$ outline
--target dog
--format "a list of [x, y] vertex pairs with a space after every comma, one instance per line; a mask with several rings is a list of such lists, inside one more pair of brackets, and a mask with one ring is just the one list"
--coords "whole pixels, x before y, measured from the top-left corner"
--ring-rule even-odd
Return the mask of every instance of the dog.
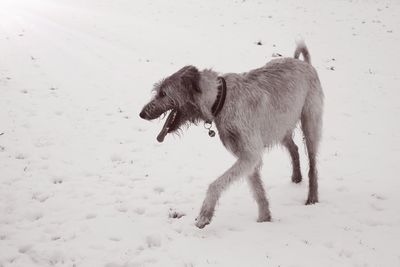
[[[279, 144], [286, 147], [291, 157], [292, 167], [292, 182], [297, 183], [302, 181], [298, 149], [293, 140], [293, 132], [300, 121], [309, 161], [309, 190], [306, 205], [318, 203], [318, 183], [316, 161], [321, 136], [324, 95], [318, 75], [310, 60], [310, 55], [304, 41], [299, 41], [295, 50], [294, 58], [280, 58], [272, 60], [262, 67], [241, 74], [231, 73], [220, 75], [211, 69], [199, 70], [193, 66], [186, 66], [170, 76], [162, 80], [154, 86], [155, 96], [140, 112], [140, 117], [147, 120], [152, 120], [170, 111], [165, 123], [156, 140], [162, 143], [166, 135], [178, 131], [182, 126], [203, 121], [210, 127], [214, 122], [223, 145], [238, 159], [234, 165], [209, 185], [206, 196], [195, 225], [201, 229], [211, 222], [216, 204], [222, 193], [228, 186], [242, 177], [246, 177], [258, 206], [258, 222], [271, 221], [271, 216], [268, 202], [260, 175], [263, 151]], [[298, 59], [301, 53], [304, 60]]]

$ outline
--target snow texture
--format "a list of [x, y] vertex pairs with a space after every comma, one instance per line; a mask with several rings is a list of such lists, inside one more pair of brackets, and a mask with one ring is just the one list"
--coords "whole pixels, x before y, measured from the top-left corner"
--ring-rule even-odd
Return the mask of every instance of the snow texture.
[[[20, 0], [0, 0], [0, 267], [93, 266], [116, 267], [157, 266], [400, 266], [400, 179], [399, 175], [400, 129], [399, 119], [400, 3], [396, 1], [314, 1], [308, 0], [252, 1], [190, 1]], [[168, 135], [163, 144], [158, 144], [155, 138], [162, 125], [162, 121], [148, 122], [140, 119], [138, 115], [143, 105], [149, 100], [153, 83], [188, 64], [224, 72], [243, 72], [263, 65], [274, 57], [293, 55], [296, 37], [300, 35], [306, 40], [314, 65], [319, 73], [326, 97], [323, 138], [319, 159], [320, 204], [304, 206], [307, 190], [307, 178], [298, 186], [290, 182], [291, 169], [289, 157], [283, 149], [277, 148], [265, 154], [262, 173], [274, 220], [269, 223], [256, 223], [257, 209], [245, 182], [236, 183], [222, 197], [212, 223], [201, 231], [193, 225], [209, 183], [230, 166], [235, 160], [223, 147], [218, 138], [209, 138], [203, 126], [191, 127], [180, 137]], [[301, 148], [302, 173], [305, 178], [308, 170], [303, 144]], [[302, 142], [300, 131], [296, 131], [296, 143]]]

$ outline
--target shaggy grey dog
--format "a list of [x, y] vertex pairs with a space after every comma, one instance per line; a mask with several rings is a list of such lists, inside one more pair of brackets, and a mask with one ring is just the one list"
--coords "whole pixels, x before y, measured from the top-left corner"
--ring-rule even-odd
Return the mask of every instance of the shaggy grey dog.
[[[281, 144], [286, 147], [291, 157], [293, 170], [292, 181], [298, 184], [302, 179], [300, 168], [298, 148], [292, 139], [293, 131], [300, 120], [309, 159], [309, 190], [306, 204], [313, 204], [318, 202], [318, 190], [316, 160], [321, 135], [323, 102], [323, 94], [320, 82], [316, 71], [310, 64], [310, 56], [307, 48], [303, 42], [298, 42], [294, 58], [281, 58], [272, 60], [263, 67], [240, 74], [230, 73], [219, 76], [217, 72], [208, 69], [200, 71], [195, 66], [187, 66], [155, 85], [156, 95], [143, 109], [140, 115], [143, 119], [152, 120], [170, 110], [170, 113], [157, 139], [161, 143], [167, 134], [177, 131], [183, 124], [205, 121], [209, 123], [214, 122], [217, 128], [221, 140], [225, 147], [237, 157], [237, 161], [224, 173], [208, 186], [208, 190], [199, 215], [196, 220], [196, 226], [201, 228], [210, 223], [213, 216], [216, 204], [222, 193], [228, 186], [242, 177], [246, 177], [251, 188], [259, 210], [258, 222], [270, 221], [271, 217], [268, 202], [263, 184], [260, 178], [260, 172], [263, 152], [276, 144]], [[298, 59], [302, 53], [304, 61]]]

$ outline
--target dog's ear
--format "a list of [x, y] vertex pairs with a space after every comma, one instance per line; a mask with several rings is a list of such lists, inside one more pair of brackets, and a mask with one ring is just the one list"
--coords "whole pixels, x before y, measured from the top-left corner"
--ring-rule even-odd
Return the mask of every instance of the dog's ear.
[[192, 92], [202, 93], [201, 92], [199, 85], [200, 74], [197, 68], [193, 66], [186, 66], [180, 70], [182, 71], [181, 75], [181, 79], [185, 88], [189, 89]]

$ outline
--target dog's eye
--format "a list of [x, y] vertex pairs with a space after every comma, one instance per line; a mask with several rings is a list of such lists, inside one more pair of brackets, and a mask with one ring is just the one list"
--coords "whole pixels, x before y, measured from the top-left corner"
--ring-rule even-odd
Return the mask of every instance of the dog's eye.
[[166, 95], [167, 94], [163, 91], [160, 91], [159, 96], [160, 97], [165, 97]]

